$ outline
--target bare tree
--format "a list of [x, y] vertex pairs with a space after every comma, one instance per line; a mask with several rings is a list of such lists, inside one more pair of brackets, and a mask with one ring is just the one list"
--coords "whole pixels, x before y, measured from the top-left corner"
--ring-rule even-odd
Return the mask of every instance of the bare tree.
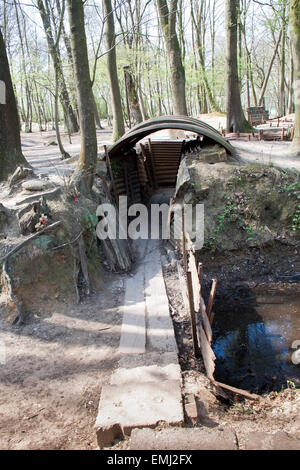
[[58, 44], [54, 39], [51, 23], [50, 13], [49, 6], [49, 0], [37, 0], [37, 4], [41, 17], [47, 40], [48, 47], [53, 63], [54, 69], [59, 81], [59, 85], [60, 101], [64, 111], [65, 120], [67, 127], [70, 132], [77, 132], [79, 129], [76, 116], [72, 107], [63, 72], [62, 63], [59, 50]]
[[112, 104], [113, 122], [113, 141], [115, 141], [123, 135], [125, 131], [120, 90], [117, 70], [115, 44], [115, 35], [114, 18], [111, 0], [104, 0], [104, 12], [106, 19], [106, 32], [105, 30], [107, 46], [107, 64], [110, 88]]
[[220, 111], [220, 108], [213, 95], [213, 93], [207, 76], [205, 64], [205, 27], [207, 12], [205, 9], [206, 5], [202, 0], [198, 6], [198, 2], [194, 2], [191, 0], [191, 12], [192, 24], [195, 30], [196, 34], [196, 42], [201, 74], [201, 78], [203, 83], [206, 96], [212, 109], [216, 111]]
[[94, 117], [92, 91], [89, 67], [85, 29], [84, 22], [84, 13], [82, 0], [67, 0], [71, 37], [71, 43], [76, 83], [80, 122], [81, 136], [81, 147], [78, 165], [73, 175], [73, 182], [80, 191], [87, 194], [91, 191], [93, 183], [97, 158], [97, 147], [96, 130]]

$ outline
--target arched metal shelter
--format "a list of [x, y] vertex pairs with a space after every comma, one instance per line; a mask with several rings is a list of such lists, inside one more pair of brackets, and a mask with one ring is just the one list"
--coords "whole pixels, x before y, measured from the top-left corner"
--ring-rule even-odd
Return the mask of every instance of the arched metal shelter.
[[[231, 145], [218, 131], [208, 124], [197, 119], [185, 116], [164, 116], [151, 119], [139, 124], [129, 131], [107, 149], [111, 174], [113, 182], [115, 197], [127, 194], [130, 200], [136, 202], [142, 200], [143, 196], [154, 189], [164, 186], [175, 186], [181, 158], [185, 151], [190, 151], [191, 147], [200, 146], [199, 152], [206, 145], [220, 144], [232, 158], [236, 159], [235, 149]], [[144, 140], [148, 136], [156, 132], [169, 129], [182, 130], [197, 135], [197, 139], [152, 139]], [[144, 141], [137, 147], [138, 141]]]
[[164, 117], [154, 118], [137, 125], [108, 148], [110, 158], [114, 158], [116, 156], [121, 157], [122, 153], [126, 153], [129, 149], [133, 147], [141, 140], [151, 134], [161, 130], [170, 129], [177, 129], [195, 133], [196, 134], [207, 138], [223, 146], [230, 155], [235, 156], [236, 154], [235, 150], [229, 142], [221, 136], [219, 132], [211, 126], [197, 119], [184, 116], [166, 116]]

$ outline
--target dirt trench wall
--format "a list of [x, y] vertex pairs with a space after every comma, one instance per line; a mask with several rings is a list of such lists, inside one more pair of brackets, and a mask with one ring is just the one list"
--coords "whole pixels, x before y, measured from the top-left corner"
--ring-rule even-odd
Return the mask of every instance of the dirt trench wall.
[[[78, 254], [76, 250], [78, 235], [82, 236], [91, 286], [91, 290], [99, 290], [103, 282], [104, 273], [102, 268], [95, 229], [97, 223], [96, 210], [97, 204], [92, 200], [80, 197], [78, 201], [74, 198], [67, 198], [63, 195], [52, 201], [47, 201], [50, 212], [48, 224], [60, 220], [61, 224], [29, 241], [19, 250], [8, 258], [6, 264], [6, 269], [11, 281], [14, 297], [21, 306], [24, 316], [46, 314], [53, 312], [58, 304], [67, 306], [78, 302], [78, 289], [76, 292], [76, 282], [79, 287], [79, 293], [84, 291], [85, 286], [81, 274], [75, 271], [74, 266], [75, 259]], [[16, 314], [17, 309], [9, 294], [6, 276], [2, 273], [0, 287], [0, 314], [8, 320], [12, 320]], [[0, 240], [0, 258], [11, 249], [30, 235], [22, 236], [18, 224], [14, 224], [14, 230], [10, 235]], [[11, 216], [15, 222], [17, 218], [17, 211], [12, 211]]]
[[185, 157], [181, 164], [178, 175], [176, 191], [176, 201], [192, 204], [204, 203], [204, 237], [205, 241], [204, 248], [214, 251], [238, 250], [248, 247], [260, 247], [270, 245], [276, 240], [284, 243], [299, 244], [300, 226], [300, 183], [299, 174], [270, 166], [250, 165], [232, 165], [226, 162], [207, 163], [199, 160], [197, 155]]

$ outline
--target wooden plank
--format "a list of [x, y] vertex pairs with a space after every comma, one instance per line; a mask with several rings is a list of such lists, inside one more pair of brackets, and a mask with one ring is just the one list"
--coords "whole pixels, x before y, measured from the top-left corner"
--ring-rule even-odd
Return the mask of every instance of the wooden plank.
[[193, 253], [190, 250], [189, 255], [189, 262], [188, 266], [191, 273], [194, 301], [194, 307], [197, 313], [200, 311], [200, 294], [201, 288], [199, 280], [195, 257]]
[[208, 378], [213, 382], [214, 382], [213, 373], [214, 375], [215, 367], [215, 355], [208, 341], [205, 333], [204, 330], [201, 325], [198, 325], [197, 328], [198, 336], [200, 344], [201, 352], [203, 359], [207, 375]]
[[153, 183], [150, 171], [148, 165], [146, 163], [147, 159], [147, 155], [144, 147], [142, 143], [140, 143], [140, 149], [144, 160], [143, 162], [149, 182], [150, 186], [153, 187]]
[[194, 307], [193, 292], [191, 275], [190, 271], [186, 273], [187, 279], [187, 286], [189, 305], [190, 315], [191, 319], [192, 333], [193, 345], [194, 353], [195, 357], [199, 357], [199, 349], [197, 336], [196, 319]]
[[158, 187], [157, 179], [156, 174], [156, 170], [155, 166], [154, 157], [152, 149], [151, 141], [152, 140], [148, 139], [148, 144], [150, 159], [150, 163], [152, 171], [154, 184], [154, 188], [157, 189]]
[[183, 255], [184, 267], [185, 272], [187, 272], [188, 268], [187, 263], [187, 253], [186, 248], [185, 229], [185, 223], [184, 212], [184, 208], [182, 208], [182, 251]]
[[253, 394], [249, 392], [242, 389], [237, 388], [226, 384], [221, 383], [217, 381], [213, 380], [214, 385], [221, 388], [231, 392], [232, 393], [236, 395], [239, 395], [245, 398], [256, 401], [259, 401], [261, 397], [259, 395]]
[[217, 279], [213, 279], [212, 281], [212, 285], [208, 302], [206, 312], [210, 322], [210, 325], [212, 325], [212, 317], [211, 319], [212, 313], [212, 308], [216, 291], [217, 281]]
[[187, 289], [187, 285], [183, 269], [179, 261], [177, 261], [177, 268], [180, 286], [182, 295], [185, 312], [188, 313], [189, 311], [189, 305]]
[[204, 330], [206, 334], [207, 339], [209, 343], [210, 344], [212, 340], [212, 331], [210, 323], [208, 317], [206, 313], [206, 307], [203, 299], [201, 295], [200, 300], [200, 313], [203, 325]]

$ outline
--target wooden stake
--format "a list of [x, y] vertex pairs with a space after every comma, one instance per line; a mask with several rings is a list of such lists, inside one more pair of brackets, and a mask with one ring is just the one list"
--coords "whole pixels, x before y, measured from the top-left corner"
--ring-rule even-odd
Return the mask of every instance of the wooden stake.
[[185, 231], [185, 227], [184, 212], [184, 208], [182, 208], [182, 249], [184, 265], [184, 270], [186, 273], [188, 269], [187, 258], [186, 246]]
[[214, 380], [214, 381], [211, 382], [217, 387], [219, 387], [228, 391], [234, 394], [242, 396], [244, 398], [246, 398], [255, 401], [259, 401], [261, 397], [259, 395], [253, 394], [249, 392], [242, 389], [237, 388]]
[[147, 178], [148, 176], [150, 186], [153, 187], [153, 183], [150, 171], [149, 172], [149, 168], [147, 164], [147, 156], [145, 150], [145, 149], [142, 143], [139, 144], [141, 151], [142, 155], [145, 161], [145, 165], [144, 165], [146, 170]]
[[211, 313], [214, 300], [216, 289], [217, 283], [217, 279], [213, 279], [212, 284], [212, 285], [208, 302], [207, 309], [206, 311], [211, 325], [212, 325]]
[[187, 286], [188, 293], [189, 307], [191, 320], [192, 332], [193, 345], [194, 353], [195, 357], [199, 357], [199, 347], [197, 337], [196, 319], [194, 307], [193, 290], [192, 283], [191, 274], [188, 270], [188, 272], [186, 272]]

